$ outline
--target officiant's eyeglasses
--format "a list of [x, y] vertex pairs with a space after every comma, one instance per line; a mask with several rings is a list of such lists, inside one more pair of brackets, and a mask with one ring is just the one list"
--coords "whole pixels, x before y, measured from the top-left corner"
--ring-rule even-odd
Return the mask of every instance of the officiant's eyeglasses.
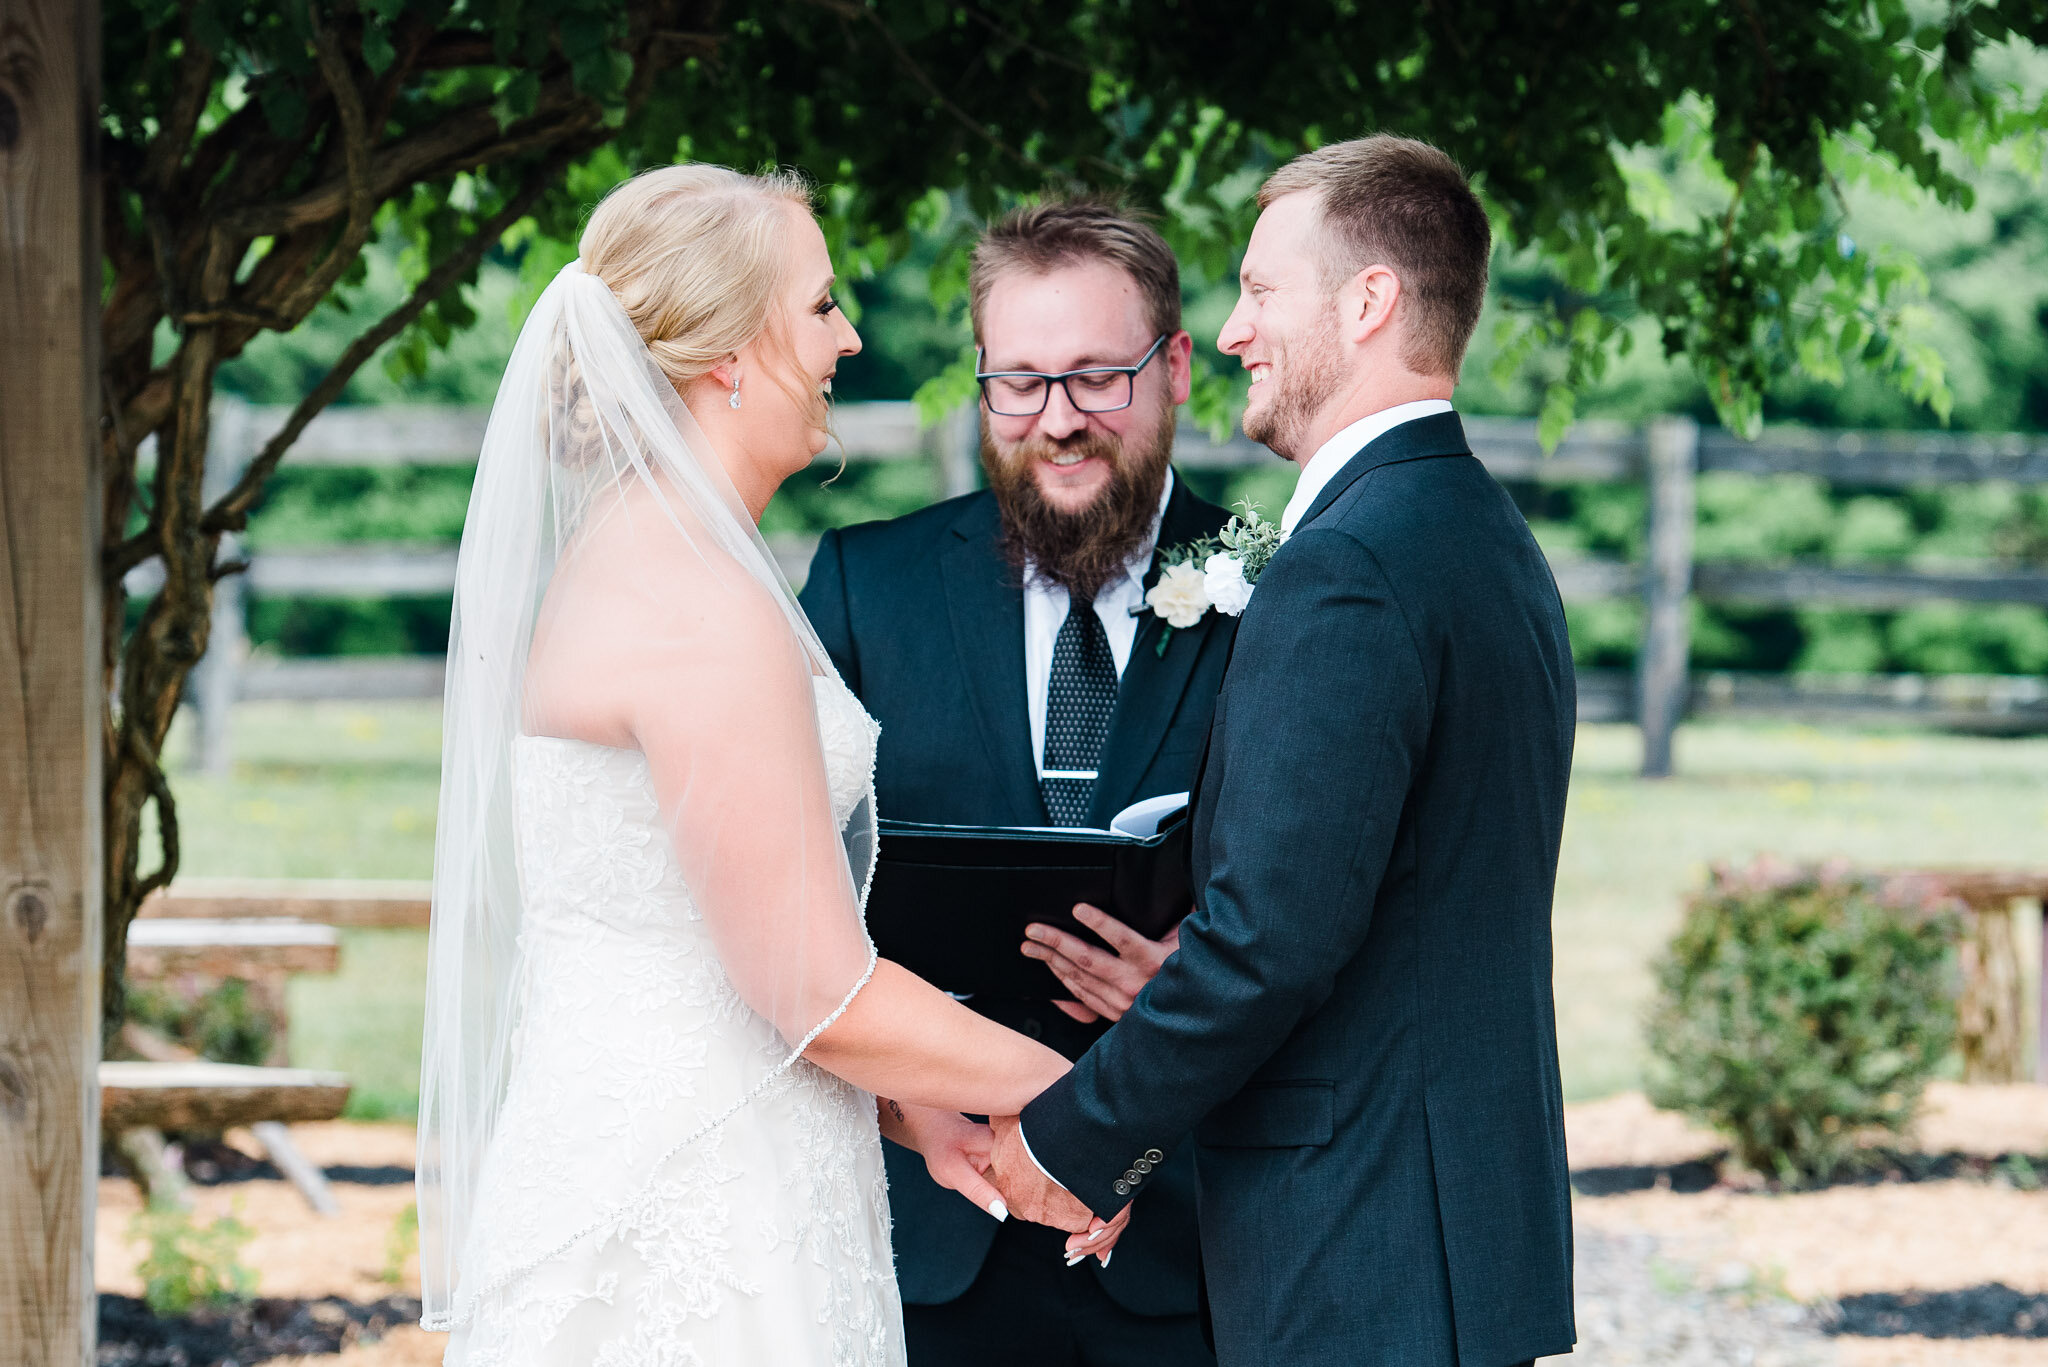
[[1123, 410], [1133, 403], [1135, 377], [1147, 366], [1169, 337], [1162, 333], [1138, 362], [1129, 366], [1096, 366], [1056, 373], [1029, 371], [982, 372], [979, 368], [985, 349], [978, 348], [976, 377], [991, 414], [1014, 417], [1035, 416], [1044, 411], [1054, 384], [1064, 388], [1071, 405], [1080, 412], [1101, 413]]

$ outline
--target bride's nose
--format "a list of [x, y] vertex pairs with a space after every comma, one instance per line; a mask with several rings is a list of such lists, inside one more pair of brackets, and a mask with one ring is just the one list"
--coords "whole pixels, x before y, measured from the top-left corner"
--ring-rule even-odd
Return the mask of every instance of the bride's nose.
[[840, 331], [838, 355], [849, 356], [859, 353], [863, 346], [861, 339], [857, 331], [843, 313], [835, 310], [833, 316], [837, 320]]

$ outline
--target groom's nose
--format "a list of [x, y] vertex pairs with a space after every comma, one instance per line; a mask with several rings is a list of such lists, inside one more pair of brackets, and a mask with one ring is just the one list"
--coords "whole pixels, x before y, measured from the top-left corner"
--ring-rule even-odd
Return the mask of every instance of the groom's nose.
[[1245, 316], [1245, 296], [1241, 293], [1238, 301], [1219, 333], [1217, 343], [1218, 351], [1224, 354], [1238, 354], [1252, 341], [1253, 330]]

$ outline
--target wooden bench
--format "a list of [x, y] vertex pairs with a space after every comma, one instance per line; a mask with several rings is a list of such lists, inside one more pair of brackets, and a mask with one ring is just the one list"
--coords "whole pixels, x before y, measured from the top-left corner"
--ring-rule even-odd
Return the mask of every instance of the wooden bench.
[[334, 973], [339, 967], [338, 936], [332, 927], [291, 919], [212, 920], [167, 919], [132, 922], [127, 941], [127, 970], [132, 977], [164, 977], [184, 974], [252, 980], [282, 975]]
[[198, 1060], [186, 1062], [102, 1062], [99, 1066], [102, 1125], [109, 1133], [135, 1128], [214, 1131], [269, 1121], [289, 1123], [333, 1120], [340, 1116], [347, 1103], [351, 1085], [343, 1074], [315, 1070], [241, 1065]]
[[339, 969], [339, 939], [333, 927], [286, 919], [211, 920], [191, 919], [136, 920], [129, 928], [126, 965], [130, 981], [149, 981], [191, 976], [217, 980], [238, 979], [247, 983], [259, 1009], [272, 1024], [273, 1032], [267, 1063], [284, 1066], [288, 1061], [289, 1014], [286, 996], [287, 979], [296, 974], [331, 974]]
[[164, 1130], [218, 1131], [245, 1125], [252, 1130], [277, 1168], [294, 1184], [317, 1213], [328, 1217], [340, 1210], [321, 1170], [304, 1157], [289, 1138], [286, 1123], [333, 1120], [342, 1114], [351, 1091], [348, 1079], [341, 1074], [314, 1070], [238, 1065], [192, 1059], [173, 1061], [105, 1061], [98, 1065], [102, 1128], [133, 1167], [152, 1201], [185, 1201], [184, 1175], [167, 1156]]

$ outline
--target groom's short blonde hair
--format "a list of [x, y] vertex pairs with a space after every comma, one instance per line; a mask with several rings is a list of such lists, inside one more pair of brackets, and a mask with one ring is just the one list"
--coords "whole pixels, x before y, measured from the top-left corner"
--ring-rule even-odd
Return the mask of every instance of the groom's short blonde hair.
[[1131, 213], [1103, 200], [1051, 199], [1011, 211], [993, 223], [973, 252], [969, 281], [970, 310], [975, 340], [982, 342], [986, 302], [996, 279], [1014, 272], [1044, 274], [1065, 266], [1098, 260], [1121, 269], [1132, 277], [1147, 310], [1149, 330], [1155, 335], [1177, 333], [1181, 327], [1181, 299], [1178, 261], [1159, 232]]
[[1262, 210], [1283, 196], [1304, 192], [1316, 194], [1330, 239], [1324, 264], [1326, 281], [1334, 287], [1370, 265], [1385, 264], [1398, 276], [1409, 307], [1401, 359], [1416, 373], [1456, 377], [1485, 300], [1491, 240], [1487, 216], [1461, 168], [1443, 151], [1418, 140], [1383, 134], [1328, 145], [1287, 162], [1264, 183], [1257, 197]]

